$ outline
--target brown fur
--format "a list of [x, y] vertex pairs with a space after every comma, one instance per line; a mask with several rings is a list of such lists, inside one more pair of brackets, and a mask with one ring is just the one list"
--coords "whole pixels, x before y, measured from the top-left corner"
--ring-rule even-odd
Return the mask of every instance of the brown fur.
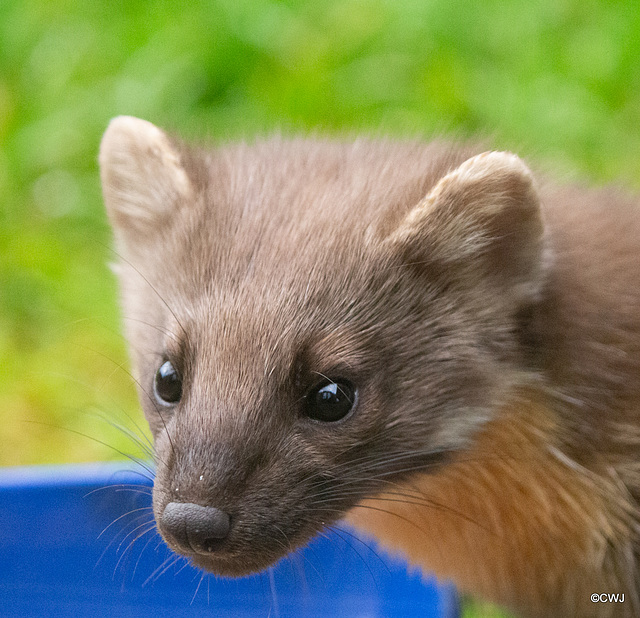
[[626, 550], [630, 549], [628, 531], [633, 519], [634, 505], [630, 499], [622, 503], [616, 482], [599, 478], [564, 458], [557, 449], [559, 445], [557, 419], [528, 393], [510, 403], [480, 432], [473, 446], [438, 473], [418, 476], [371, 500], [366, 500], [349, 514], [350, 521], [381, 540], [386, 547], [403, 552], [413, 564], [427, 565], [441, 576], [455, 581], [461, 590], [507, 605], [528, 615], [549, 616], [552, 610], [559, 615], [586, 616], [616, 611], [615, 606], [599, 607], [590, 602], [590, 593], [596, 590], [631, 590], [624, 578], [630, 567]]
[[[233, 524], [220, 552], [190, 555], [194, 563], [220, 574], [236, 575], [264, 568], [344, 515], [414, 563], [454, 581], [460, 588], [533, 616], [639, 614], [640, 386], [640, 214], [636, 200], [617, 192], [559, 188], [540, 182], [514, 154], [480, 152], [472, 146], [385, 141], [272, 140], [203, 151], [189, 148], [142, 120], [119, 118], [108, 128], [100, 152], [105, 202], [115, 231], [125, 318], [143, 405], [155, 438], [158, 463], [153, 506], [168, 544], [185, 551], [162, 525], [162, 512], [170, 501], [212, 506], [231, 514]], [[359, 389], [355, 410], [337, 423], [320, 423], [304, 415], [300, 404], [321, 376], [347, 379]], [[155, 372], [168, 359], [178, 368], [183, 396], [175, 407], [162, 406], [152, 394]], [[625, 593], [625, 604], [590, 603], [592, 592]]]

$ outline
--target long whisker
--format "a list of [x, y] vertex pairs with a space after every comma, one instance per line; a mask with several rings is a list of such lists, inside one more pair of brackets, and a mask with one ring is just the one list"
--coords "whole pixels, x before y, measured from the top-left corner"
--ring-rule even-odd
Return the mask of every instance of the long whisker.
[[[146, 542], [141, 551], [139, 555], [135, 565], [132, 573], [131, 580], [132, 582], [138, 568], [141, 558], [144, 552], [148, 546], [154, 538], [152, 534]], [[149, 532], [156, 529], [155, 521], [150, 523], [150, 527]], [[138, 539], [148, 533], [145, 532], [135, 539], [134, 542]]]
[[[462, 512], [447, 505], [439, 503], [425, 497], [421, 500], [415, 499], [408, 499], [400, 497], [396, 498], [388, 498], [385, 491], [385, 495], [380, 496], [366, 497], [362, 501], [369, 502], [376, 501], [381, 502], [405, 504], [413, 506], [428, 508], [456, 516], [474, 525], [490, 534], [496, 534], [495, 531], [489, 528]], [[351, 494], [345, 493], [329, 497], [323, 501], [314, 501], [314, 506], [318, 504], [329, 504], [338, 499], [342, 499], [351, 495], [359, 496], [359, 493], [354, 492]], [[401, 497], [402, 494], [395, 494]]]
[[[129, 553], [129, 551], [138, 538], [140, 538], [151, 531], [155, 528], [155, 524], [147, 521], [134, 528], [134, 533], [136, 529], [137, 530], [146, 526], [145, 530], [141, 533], [133, 538], [125, 549], [121, 554], [114, 568], [113, 578], [115, 578], [115, 575], [122, 561]], [[128, 538], [131, 533], [129, 533], [121, 542], [116, 551], [116, 553], [119, 553], [122, 544], [126, 538]], [[137, 521], [141, 518], [137, 518], [136, 521]]]
[[196, 588], [190, 603], [192, 606], [194, 602], [203, 580], [205, 576], [205, 572], [202, 572], [199, 579], [198, 584]]
[[[130, 423], [138, 430], [139, 434], [134, 433], [133, 431], [106, 417], [104, 414], [92, 413], [82, 410], [84, 414], [91, 414], [95, 417], [105, 422], [128, 437], [142, 450], [152, 458], [154, 458], [153, 446], [146, 433], [134, 419], [121, 408], [117, 406], [116, 400], [110, 397], [110, 401], [119, 408], [119, 413], [125, 416]], [[88, 389], [95, 386], [77, 377], [58, 372], [48, 372], [47, 375], [61, 377], [68, 381], [71, 381]], [[119, 369], [125, 373], [135, 382], [135, 378], [120, 364], [115, 362], [110, 357], [103, 354], [90, 348], [85, 348], [103, 357], [111, 362], [116, 364], [116, 371]], [[57, 427], [63, 429], [63, 427]]]
[[160, 407], [155, 398], [129, 370], [121, 366], [120, 367], [137, 386], [140, 392], [144, 394], [145, 397], [154, 408], [155, 411], [158, 415], [162, 422], [172, 450], [175, 452], [174, 445], [164, 417]]
[[143, 583], [141, 587], [145, 587], [149, 583], [156, 580], [160, 577], [168, 570], [178, 562], [184, 558], [177, 554], [173, 553], [166, 558], [148, 577]]
[[122, 316], [124, 321], [128, 321], [135, 322], [156, 330], [160, 333], [167, 336], [171, 337], [174, 341], [179, 342], [180, 340], [179, 336], [177, 335], [171, 330], [165, 327], [159, 326], [143, 320], [126, 316]]
[[180, 321], [176, 313], [167, 302], [164, 298], [142, 272], [121, 254], [113, 248], [97, 240], [95, 241], [112, 253], [136, 272], [156, 295], [159, 300], [163, 303], [166, 308], [171, 314], [180, 328], [185, 339], [189, 340], [188, 333]]
[[414, 527], [423, 535], [428, 536], [428, 534], [426, 530], [408, 518], [403, 516], [398, 513], [381, 508], [363, 504], [358, 503], [352, 508], [361, 508], [375, 511], [384, 513], [390, 515], [392, 515], [404, 521], [410, 525]]
[[363, 545], [372, 553], [376, 556], [376, 557], [389, 573], [391, 573], [390, 569], [386, 563], [378, 553], [378, 552], [373, 549], [371, 545], [367, 543], [357, 535], [352, 533], [337, 525], [334, 525], [329, 528], [341, 534], [345, 534], [352, 538], [356, 541]]
[[[122, 483], [118, 484], [115, 484], [98, 487], [86, 493], [83, 497], [85, 498], [96, 493], [105, 491], [126, 492], [135, 493], [146, 496], [150, 496], [152, 492], [150, 487], [133, 484], [127, 484]], [[141, 473], [133, 471], [132, 472], [139, 474], [144, 478], [147, 479], [147, 477]]]
[[116, 523], [124, 518], [133, 514], [145, 511], [152, 512], [152, 507], [147, 506], [145, 507], [140, 507], [129, 511], [121, 515], [115, 519], [103, 529], [100, 533], [97, 538], [99, 539]]
[[127, 437], [143, 451], [148, 456], [152, 459], [156, 459], [156, 454], [153, 449], [153, 445], [143, 433], [142, 435], [146, 442], [142, 442], [141, 438], [135, 432], [100, 413], [93, 413], [89, 412], [89, 414], [95, 418], [97, 418], [118, 431]]
[[[123, 538], [116, 549], [116, 553], [120, 553], [120, 549], [121, 550], [124, 543], [128, 540], [130, 536], [135, 535], [140, 528], [147, 527], [147, 529], [147, 530], [155, 528], [155, 522], [147, 520], [141, 524], [135, 527], [125, 536]], [[136, 536], [129, 544], [123, 553], [123, 556], [132, 544], [140, 536]], [[142, 516], [136, 519], [137, 522]], [[150, 526], [152, 528], [148, 528]]]
[[22, 422], [35, 424], [54, 428], [72, 433], [91, 440], [108, 448], [139, 466], [149, 473], [149, 480], [152, 480], [154, 473], [152, 469], [141, 459], [125, 452], [103, 441], [77, 430], [41, 421], [27, 420], [22, 421]]
[[[366, 567], [369, 572], [372, 579], [377, 589], [378, 589], [378, 582], [370, 566], [363, 556], [349, 540], [344, 537], [338, 529], [334, 527], [333, 529], [334, 533], [342, 539], [355, 553]], [[349, 536], [351, 536], [355, 538], [354, 534]]]
[[[189, 342], [189, 335], [175, 312], [164, 298], [147, 278], [143, 275], [141, 271], [122, 255], [114, 249], [103, 243], [97, 242], [118, 257], [121, 261], [125, 263], [136, 272], [156, 295], [157, 297], [164, 305], [173, 317], [182, 332], [183, 337], [185, 342]], [[136, 380], [141, 389], [153, 404], [164, 426], [165, 431], [169, 440], [172, 450], [175, 450], [173, 444], [170, 434], [164, 418], [154, 401], [144, 389], [140, 383]]]
[[[98, 566], [106, 554], [107, 552], [116, 541], [119, 534], [123, 532], [124, 530], [122, 530], [116, 533], [112, 539], [104, 549], [93, 568]], [[119, 520], [125, 517], [129, 516], [138, 511], [144, 510], [146, 509], [137, 509], [128, 512], [119, 517], [118, 519], [110, 523], [100, 534], [97, 538], [99, 539], [107, 530], [109, 528]], [[146, 515], [140, 515], [131, 522], [124, 527], [124, 529], [129, 525], [136, 525], [134, 524]], [[115, 569], [114, 574], [115, 576]]]
[[272, 566], [268, 570], [269, 578], [269, 582], [272, 600], [271, 606], [274, 611], [274, 618], [279, 618], [280, 616], [279, 606], [277, 594], [276, 590], [274, 572]]
[[278, 539], [273, 539], [282, 547], [286, 550], [289, 555], [295, 552], [296, 555], [300, 556], [315, 570], [319, 577], [323, 578], [315, 566], [304, 553], [300, 553], [295, 550], [294, 549], [289, 539], [283, 530], [277, 525], [272, 526], [284, 537], [286, 544]]

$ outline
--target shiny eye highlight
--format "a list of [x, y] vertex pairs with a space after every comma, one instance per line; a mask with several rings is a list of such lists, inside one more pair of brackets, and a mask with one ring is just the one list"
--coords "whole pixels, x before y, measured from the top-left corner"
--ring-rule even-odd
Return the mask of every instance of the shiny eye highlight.
[[182, 381], [179, 375], [173, 365], [170, 361], [166, 361], [160, 367], [156, 373], [154, 381], [154, 393], [158, 402], [164, 405], [174, 405], [180, 400], [182, 393]]
[[336, 422], [347, 416], [355, 404], [356, 398], [356, 389], [349, 381], [341, 379], [323, 381], [308, 392], [304, 399], [304, 410], [306, 415], [310, 418], [324, 422]]

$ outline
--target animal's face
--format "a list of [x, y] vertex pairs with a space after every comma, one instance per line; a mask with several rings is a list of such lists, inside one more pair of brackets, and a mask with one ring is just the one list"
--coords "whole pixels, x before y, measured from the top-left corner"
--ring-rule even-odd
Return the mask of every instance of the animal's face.
[[[527, 169], [511, 155], [486, 155], [466, 163], [438, 182], [459, 161], [438, 151], [416, 152], [415, 146], [277, 141], [205, 154], [184, 150], [147, 122], [121, 118], [112, 124], [103, 141], [101, 161], [105, 198], [123, 260], [118, 266], [126, 321], [144, 410], [154, 435], [157, 458], [154, 509], [159, 528], [169, 545], [201, 567], [221, 574], [238, 575], [263, 569], [338, 519], [363, 498], [389, 489], [398, 478], [446, 464], [447, 455], [463, 448], [490, 415], [498, 397], [519, 370], [518, 314], [535, 296], [539, 285], [540, 221]], [[495, 262], [508, 255], [509, 265], [498, 270]]]

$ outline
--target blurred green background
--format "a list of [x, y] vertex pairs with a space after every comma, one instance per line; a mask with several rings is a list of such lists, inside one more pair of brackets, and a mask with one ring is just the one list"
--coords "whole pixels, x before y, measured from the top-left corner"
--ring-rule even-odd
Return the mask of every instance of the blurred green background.
[[221, 0], [189, 3], [136, 1], [2, 0], [0, 7], [0, 445], [0, 465], [120, 458], [117, 449], [136, 452], [131, 440], [109, 425], [112, 421], [133, 428], [141, 422], [120, 330], [116, 286], [108, 268], [110, 235], [102, 205], [96, 161], [100, 137], [110, 118], [121, 113], [140, 116], [185, 135], [219, 141], [282, 130], [288, 132], [324, 131], [403, 135], [451, 133], [457, 136], [488, 135], [497, 146], [522, 152], [562, 178], [582, 178], [598, 184], [616, 179], [640, 189], [640, 12], [635, 1], [550, 0], [534, 2], [423, 0]]

